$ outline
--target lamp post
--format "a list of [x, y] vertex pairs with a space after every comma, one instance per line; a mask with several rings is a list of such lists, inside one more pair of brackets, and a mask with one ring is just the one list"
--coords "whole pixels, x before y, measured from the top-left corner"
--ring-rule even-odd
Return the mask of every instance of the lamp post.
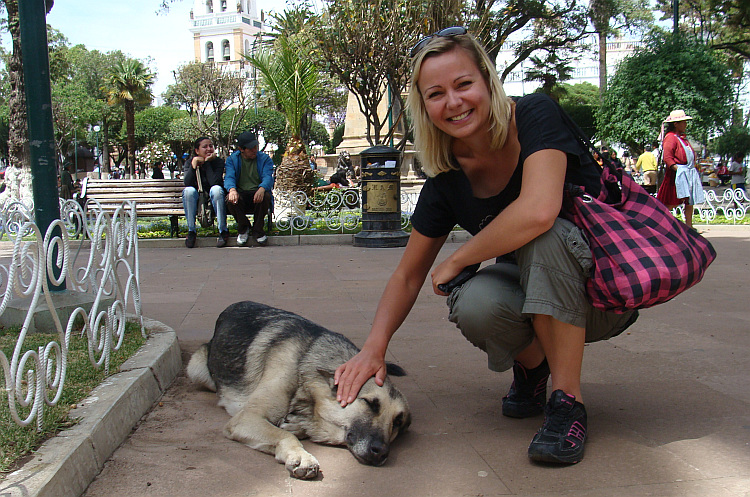
[[95, 125], [93, 128], [96, 138], [96, 162], [98, 165], [99, 171], [98, 175], [98, 179], [101, 179], [102, 163], [101, 165], [100, 154], [98, 136], [100, 129], [101, 129], [99, 125]]

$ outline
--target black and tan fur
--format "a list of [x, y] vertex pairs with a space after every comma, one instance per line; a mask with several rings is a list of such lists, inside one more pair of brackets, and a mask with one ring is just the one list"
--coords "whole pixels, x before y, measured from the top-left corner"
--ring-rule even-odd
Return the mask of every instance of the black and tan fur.
[[[405, 398], [389, 380], [380, 388], [371, 378], [360, 390], [357, 400], [343, 409], [335, 399], [334, 370], [357, 353], [359, 349], [346, 338], [293, 313], [252, 302], [239, 302], [226, 308], [217, 320], [213, 338], [196, 351], [189, 362], [187, 373], [192, 381], [217, 392], [219, 403], [232, 417], [223, 430], [227, 437], [246, 444], [255, 449], [272, 454], [296, 478], [309, 479], [318, 476], [319, 463], [300, 443], [299, 438], [309, 437], [314, 442], [335, 445], [345, 445], [359, 462], [378, 466], [386, 462], [392, 440], [410, 424], [410, 411]], [[403, 375], [403, 369], [389, 364], [388, 375]]]

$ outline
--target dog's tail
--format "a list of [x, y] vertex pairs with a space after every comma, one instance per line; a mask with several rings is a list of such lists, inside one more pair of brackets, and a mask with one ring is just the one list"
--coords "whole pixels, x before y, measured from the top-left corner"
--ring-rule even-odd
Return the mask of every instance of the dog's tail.
[[187, 367], [187, 375], [190, 380], [195, 383], [203, 386], [214, 392], [216, 391], [216, 387], [215, 383], [211, 377], [207, 364], [208, 358], [208, 344], [203, 344], [191, 357]]

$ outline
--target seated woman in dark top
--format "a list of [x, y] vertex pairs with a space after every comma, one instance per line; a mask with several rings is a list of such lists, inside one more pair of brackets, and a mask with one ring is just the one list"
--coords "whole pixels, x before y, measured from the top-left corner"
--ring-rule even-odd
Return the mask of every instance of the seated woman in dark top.
[[209, 193], [218, 224], [219, 234], [217, 241], [217, 248], [226, 246], [229, 236], [227, 227], [226, 204], [226, 194], [223, 187], [224, 160], [216, 155], [212, 140], [207, 137], [199, 137], [194, 143], [194, 154], [185, 162], [184, 175], [183, 205], [188, 225], [188, 233], [185, 244], [189, 248], [193, 248], [197, 239], [196, 224], [196, 217], [198, 206], [199, 194], [198, 175], [200, 175], [201, 185], [204, 191]]

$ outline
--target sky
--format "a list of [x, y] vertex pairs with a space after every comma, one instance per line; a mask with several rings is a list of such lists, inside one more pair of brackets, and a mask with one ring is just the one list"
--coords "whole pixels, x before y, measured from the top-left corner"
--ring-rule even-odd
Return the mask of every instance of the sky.
[[[105, 52], [117, 49], [132, 57], [146, 61], [150, 57], [149, 68], [158, 75], [152, 90], [155, 96], [160, 96], [173, 81], [172, 71], [182, 64], [193, 61], [193, 35], [189, 31], [189, 13], [194, 0], [178, 0], [170, 5], [169, 13], [156, 14], [161, 0], [55, 0], [53, 8], [47, 17], [47, 22], [66, 36], [71, 45], [82, 44], [88, 49]], [[285, 7], [285, 0], [257, 0], [258, 10], [282, 12]], [[3, 38], [3, 46], [10, 47], [9, 38]]]

